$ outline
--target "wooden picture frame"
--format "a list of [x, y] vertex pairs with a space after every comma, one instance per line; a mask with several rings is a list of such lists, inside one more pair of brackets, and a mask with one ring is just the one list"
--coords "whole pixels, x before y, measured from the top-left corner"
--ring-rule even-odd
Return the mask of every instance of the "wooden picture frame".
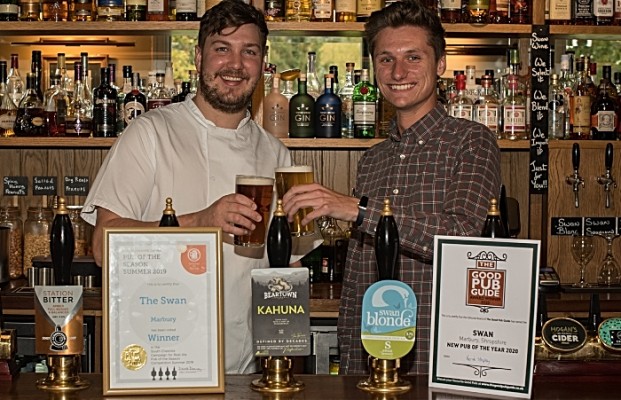
[[103, 395], [122, 395], [224, 393], [224, 382], [222, 276], [222, 231], [218, 228], [109, 228], [104, 230], [103, 293]]

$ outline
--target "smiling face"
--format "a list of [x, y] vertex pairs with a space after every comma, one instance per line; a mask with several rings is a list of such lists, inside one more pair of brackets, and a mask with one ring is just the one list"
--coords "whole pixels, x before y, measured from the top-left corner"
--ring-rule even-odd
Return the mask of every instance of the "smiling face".
[[263, 57], [259, 29], [255, 24], [246, 24], [236, 28], [225, 28], [221, 34], [207, 37], [202, 51], [197, 45], [195, 49], [195, 62], [196, 68], [199, 73], [199, 90], [197, 95], [202, 97], [205, 101], [215, 109], [227, 113], [237, 113], [243, 111], [248, 104], [263, 70]]
[[399, 127], [403, 129], [407, 128], [420, 119], [436, 106], [436, 87], [437, 77], [444, 73], [446, 66], [446, 60], [444, 54], [437, 62], [433, 47], [428, 44], [428, 33], [425, 29], [414, 26], [403, 26], [396, 28], [386, 27], [377, 36], [373, 58], [376, 78], [380, 91], [385, 98], [396, 107]]

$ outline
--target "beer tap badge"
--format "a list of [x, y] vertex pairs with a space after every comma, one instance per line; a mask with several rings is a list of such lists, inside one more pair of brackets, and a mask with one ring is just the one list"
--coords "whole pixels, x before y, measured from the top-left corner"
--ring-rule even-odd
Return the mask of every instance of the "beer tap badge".
[[480, 308], [481, 313], [488, 313], [490, 308], [505, 308], [506, 270], [498, 268], [499, 262], [507, 262], [507, 254], [503, 254], [502, 257], [498, 257], [493, 251], [482, 251], [475, 255], [470, 252], [467, 253], [467, 259], [475, 261], [475, 268], [467, 268], [466, 273], [467, 284], [466, 305]]

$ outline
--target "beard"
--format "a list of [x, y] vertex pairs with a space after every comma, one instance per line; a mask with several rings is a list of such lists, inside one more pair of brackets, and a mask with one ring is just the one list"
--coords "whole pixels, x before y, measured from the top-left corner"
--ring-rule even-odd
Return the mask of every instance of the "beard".
[[223, 75], [237, 77], [243, 79], [248, 79], [247, 75], [235, 70], [222, 70], [211, 76], [204, 72], [199, 75], [199, 79], [200, 93], [205, 101], [217, 110], [227, 113], [237, 113], [247, 108], [252, 98], [256, 83], [248, 90], [239, 94], [218, 92], [220, 91], [213, 83], [216, 77]]

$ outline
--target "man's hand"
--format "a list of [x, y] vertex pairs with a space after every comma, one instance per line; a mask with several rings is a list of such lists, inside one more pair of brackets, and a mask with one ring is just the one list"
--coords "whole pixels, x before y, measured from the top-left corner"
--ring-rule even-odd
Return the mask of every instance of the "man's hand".
[[305, 218], [301, 221], [302, 225], [308, 224], [310, 221], [323, 216], [329, 216], [344, 221], [349, 221], [354, 222], [358, 214], [358, 199], [354, 197], [344, 195], [331, 190], [317, 183], [294, 185], [283, 197], [283, 207], [290, 221], [293, 219], [293, 215], [301, 208], [311, 208], [314, 210], [307, 214]]

